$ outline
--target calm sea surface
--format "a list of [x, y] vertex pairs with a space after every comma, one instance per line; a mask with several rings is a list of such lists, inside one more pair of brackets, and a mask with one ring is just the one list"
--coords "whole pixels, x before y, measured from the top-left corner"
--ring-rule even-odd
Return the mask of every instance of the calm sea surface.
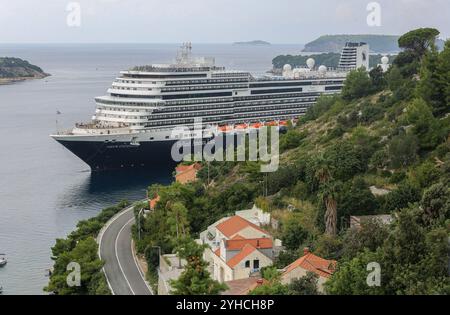
[[[52, 266], [50, 249], [56, 238], [64, 237], [75, 228], [76, 222], [96, 215], [102, 208], [115, 204], [122, 199], [139, 200], [145, 196], [145, 188], [153, 183], [170, 183], [172, 170], [142, 171], [100, 174], [91, 174], [87, 166], [48, 136], [57, 129], [56, 110], [63, 114], [58, 116], [58, 128], [69, 128], [76, 122], [89, 120], [95, 109], [93, 98], [104, 94], [120, 70], [128, 69], [133, 66], [170, 61], [174, 58], [178, 44], [126, 44], [40, 45], [0, 45], [0, 56], [12, 56], [22, 58], [41, 67], [53, 76], [45, 79], [0, 86], [0, 126], [1, 136], [0, 159], [0, 253], [7, 253], [8, 265], [0, 270], [0, 284], [4, 289], [4, 294], [43, 294], [42, 288], [46, 285], [45, 271]], [[298, 45], [274, 45], [265, 47], [237, 46], [222, 44], [194, 44], [194, 55], [215, 57], [217, 64], [236, 69], [262, 73], [270, 69], [272, 58], [279, 54], [298, 54], [302, 47]]]

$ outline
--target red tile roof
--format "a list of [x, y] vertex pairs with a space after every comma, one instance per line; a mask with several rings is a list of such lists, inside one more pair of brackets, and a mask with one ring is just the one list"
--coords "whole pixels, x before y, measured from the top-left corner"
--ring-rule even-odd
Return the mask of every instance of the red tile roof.
[[201, 164], [197, 163], [193, 163], [195, 164], [187, 165], [180, 165], [176, 167], [176, 172], [179, 173], [194, 169], [196, 170], [200, 170], [201, 168]]
[[329, 278], [333, 273], [335, 269], [337, 262], [333, 260], [327, 260], [323, 258], [317, 256], [309, 252], [305, 252], [305, 255], [294, 262], [285, 268], [283, 275], [289, 273], [299, 267], [305, 270], [313, 272], [322, 277]]
[[249, 244], [258, 249], [264, 249], [273, 248], [273, 243], [272, 239], [268, 238], [259, 238], [255, 239], [234, 239], [226, 241], [226, 246], [227, 250], [241, 250], [245, 245]]
[[269, 235], [269, 233], [265, 231], [258, 226], [250, 222], [239, 216], [234, 216], [230, 218], [217, 225], [216, 228], [223, 234], [227, 237], [230, 238], [244, 229], [248, 227], [251, 227], [267, 235]]
[[149, 201], [149, 205], [151, 210], [154, 209], [157, 203], [158, 202], [160, 201], [160, 197], [158, 194], [156, 197], [150, 200]]
[[197, 178], [197, 172], [201, 169], [201, 165], [198, 163], [194, 163], [196, 164], [186, 165], [179, 165], [176, 169], [176, 181], [182, 184], [184, 184], [195, 181]]
[[224, 295], [247, 295], [253, 290], [257, 287], [268, 283], [268, 281], [264, 279], [261, 279], [257, 277], [248, 277], [250, 278], [246, 278], [237, 280], [228, 281], [225, 283], [228, 287], [228, 289], [224, 292], [220, 294]]
[[226, 264], [232, 268], [233, 268], [245, 258], [256, 250], [256, 248], [249, 244], [246, 244], [239, 253], [232, 257]]

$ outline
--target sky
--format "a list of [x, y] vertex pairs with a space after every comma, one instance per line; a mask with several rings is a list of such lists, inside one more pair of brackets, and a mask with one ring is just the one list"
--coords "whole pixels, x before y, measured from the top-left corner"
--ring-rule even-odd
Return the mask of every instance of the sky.
[[[0, 43], [177, 43], [187, 41], [198, 43], [224, 43], [260, 39], [275, 43], [287, 43], [304, 44], [324, 34], [380, 34], [399, 35], [417, 27], [435, 27], [441, 31], [441, 37], [445, 39], [450, 37], [450, 0], [444, 0], [288, 0], [41, 0], [0, 0]], [[375, 8], [368, 12], [368, 5], [375, 1]], [[373, 18], [368, 22], [368, 15]]]

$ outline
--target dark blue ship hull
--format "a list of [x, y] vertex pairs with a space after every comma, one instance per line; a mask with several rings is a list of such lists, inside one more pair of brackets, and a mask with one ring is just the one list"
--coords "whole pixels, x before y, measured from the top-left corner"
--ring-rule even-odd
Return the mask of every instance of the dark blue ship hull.
[[128, 142], [123, 142], [109, 143], [94, 141], [69, 141], [59, 140], [57, 141], [90, 166], [93, 171], [98, 171], [131, 168], [151, 168], [157, 166], [175, 165], [179, 162], [173, 160], [171, 154], [172, 147], [176, 141], [147, 142], [143, 142], [138, 145], [133, 145]]
[[[236, 148], [242, 141], [242, 137], [234, 136], [230, 137], [233, 139], [231, 143], [222, 136], [217, 137], [192, 140], [184, 140], [181, 144], [179, 140], [149, 141], [133, 144], [129, 142], [78, 141], [70, 140], [56, 140], [91, 167], [92, 171], [98, 171], [135, 168], [154, 168], [160, 166], [173, 166], [181, 162], [183, 157], [183, 153], [194, 154], [201, 157], [206, 144], [214, 146], [217, 140], [220, 147], [224, 149], [230, 145]], [[178, 149], [174, 150], [179, 153], [178, 157], [172, 157], [172, 149], [174, 146]], [[279, 132], [283, 133], [286, 131], [283, 127]], [[213, 153], [215, 148], [207, 148]]]

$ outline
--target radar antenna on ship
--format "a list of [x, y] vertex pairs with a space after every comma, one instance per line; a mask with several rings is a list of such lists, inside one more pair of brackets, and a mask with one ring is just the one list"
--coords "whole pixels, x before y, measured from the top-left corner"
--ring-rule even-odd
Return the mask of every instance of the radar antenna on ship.
[[177, 63], [182, 64], [186, 64], [190, 62], [191, 61], [192, 49], [192, 43], [190, 42], [187, 42], [183, 43], [179, 50], [177, 57]]

